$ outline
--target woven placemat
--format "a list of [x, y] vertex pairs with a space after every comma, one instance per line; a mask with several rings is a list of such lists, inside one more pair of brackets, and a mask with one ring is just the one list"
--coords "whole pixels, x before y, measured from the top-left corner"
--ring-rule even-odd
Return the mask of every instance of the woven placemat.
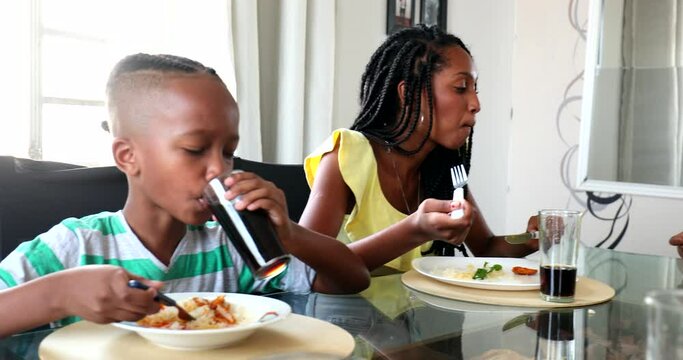
[[615, 294], [614, 288], [597, 280], [579, 276], [576, 286], [575, 299], [573, 303], [562, 303], [548, 302], [541, 299], [539, 290], [511, 291], [476, 289], [445, 283], [420, 274], [414, 270], [410, 270], [402, 275], [401, 279], [404, 285], [414, 290], [450, 299], [485, 304], [507, 306], [542, 308], [577, 307], [600, 303], [610, 300]]
[[243, 341], [232, 346], [217, 349], [197, 351], [174, 350], [156, 346], [135, 333], [109, 325], [99, 325], [84, 320], [62, 328], [47, 336], [39, 345], [39, 355], [41, 359], [143, 359], [147, 360], [160, 359], [166, 360], [195, 358], [200, 359], [256, 359], [277, 354], [292, 353], [294, 357], [315, 353], [328, 355], [332, 358], [344, 358], [351, 354], [355, 346], [354, 338], [348, 332], [333, 324], [317, 319], [296, 314], [292, 314], [284, 320], [260, 329]]

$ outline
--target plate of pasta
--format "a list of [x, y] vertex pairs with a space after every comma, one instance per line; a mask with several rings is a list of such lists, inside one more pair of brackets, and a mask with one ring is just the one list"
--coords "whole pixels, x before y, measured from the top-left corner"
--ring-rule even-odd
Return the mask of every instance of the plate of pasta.
[[170, 306], [162, 306], [159, 312], [147, 316], [135, 322], [121, 322], [111, 324], [116, 327], [135, 332], [155, 344], [167, 348], [187, 350], [202, 350], [223, 347], [235, 344], [245, 339], [260, 328], [274, 323], [284, 319], [291, 313], [291, 306], [279, 300], [262, 296], [233, 293], [214, 293], [200, 292], [198, 293], [171, 293], [165, 294], [178, 302], [195, 320], [186, 321], [179, 318], [177, 308]]
[[521, 258], [450, 257], [434, 257], [415, 258], [411, 264], [415, 270], [423, 275], [442, 282], [460, 286], [481, 289], [514, 291], [529, 290], [536, 290], [540, 288], [540, 280], [538, 272], [539, 263], [535, 261]]

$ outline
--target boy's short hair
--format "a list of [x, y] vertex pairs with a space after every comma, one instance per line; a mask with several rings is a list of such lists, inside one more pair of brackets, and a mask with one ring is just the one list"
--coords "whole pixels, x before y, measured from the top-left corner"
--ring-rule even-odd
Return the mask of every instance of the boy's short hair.
[[[109, 113], [109, 123], [103, 123], [103, 127], [115, 136], [119, 136], [122, 132], [121, 123], [125, 117], [122, 113], [126, 107], [130, 107], [132, 103], [142, 100], [153, 90], [163, 84], [169, 75], [197, 75], [204, 74], [213, 76], [225, 86], [222, 80], [213, 68], [205, 66], [199, 62], [179, 56], [164, 54], [152, 55], [144, 53], [140, 53], [127, 56], [116, 64], [109, 77], [106, 87], [107, 106]], [[138, 116], [144, 116], [143, 106], [132, 112]]]

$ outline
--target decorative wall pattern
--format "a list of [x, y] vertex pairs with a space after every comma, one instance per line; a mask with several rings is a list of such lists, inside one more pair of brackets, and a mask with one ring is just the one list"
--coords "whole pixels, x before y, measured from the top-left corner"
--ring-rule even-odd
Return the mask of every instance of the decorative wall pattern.
[[[584, 71], [582, 69], [566, 86], [561, 103], [558, 107], [555, 120], [556, 124], [557, 134], [567, 149], [560, 164], [560, 174], [564, 185], [569, 193], [567, 204], [568, 209], [574, 202], [585, 209], [584, 221], [587, 221], [586, 217], [591, 217], [602, 224], [598, 227], [602, 232], [597, 238], [597, 242], [586, 245], [611, 249], [617, 249], [620, 243], [624, 239], [630, 223], [630, 210], [633, 203], [633, 198], [627, 195], [590, 192], [580, 190], [575, 188], [575, 173], [578, 144], [573, 141], [570, 136], [564, 134], [562, 123], [567, 121], [580, 122], [580, 105], [582, 97]], [[576, 62], [585, 63], [583, 52], [578, 50], [586, 45], [587, 12], [580, 12], [579, 8], [586, 5], [584, 0], [568, 0], [568, 15], [569, 23], [576, 33], [576, 40], [573, 53]]]

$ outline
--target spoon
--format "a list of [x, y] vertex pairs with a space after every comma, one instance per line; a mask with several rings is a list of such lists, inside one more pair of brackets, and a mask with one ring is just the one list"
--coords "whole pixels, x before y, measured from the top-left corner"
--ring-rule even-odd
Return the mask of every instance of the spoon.
[[[183, 320], [188, 321], [192, 321], [196, 319], [187, 312], [187, 311], [177, 304], [175, 300], [169, 297], [158, 291], [156, 296], [154, 300], [159, 302], [167, 306], [175, 306], [178, 310], [178, 317]], [[128, 287], [146, 290], [150, 287], [137, 280], [129, 280]]]

